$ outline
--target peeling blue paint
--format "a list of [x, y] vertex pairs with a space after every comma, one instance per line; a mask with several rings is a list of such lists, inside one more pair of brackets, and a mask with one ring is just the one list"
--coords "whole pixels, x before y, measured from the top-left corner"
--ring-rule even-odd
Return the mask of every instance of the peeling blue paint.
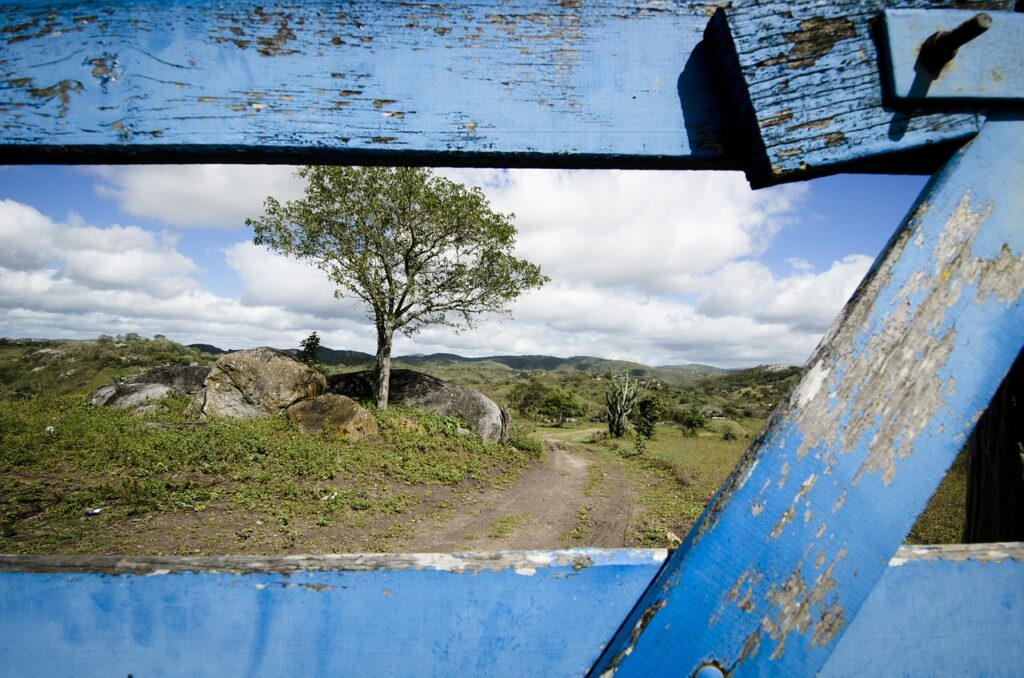
[[[616, 668], [622, 675], [652, 675], [670, 670], [690, 671], [708, 661], [746, 672], [807, 676], [822, 667], [846, 621], [852, 619], [963, 444], [955, 432], [968, 432], [1024, 344], [1024, 230], [1024, 206], [1014, 194], [1024, 178], [1024, 115], [989, 120], [982, 133], [936, 178], [811, 359], [788, 404], [778, 410], [686, 541], [642, 600], [594, 671]], [[728, 590], [742, 580], [750, 582], [748, 610], [738, 606]], [[659, 611], [645, 619], [643, 613], [655, 605]], [[748, 507], [760, 505], [757, 517]]]
[[[153, 575], [122, 567], [122, 573], [9, 571], [17, 561], [7, 557], [0, 581], [0, 676], [216, 675], [275, 676], [296, 675], [497, 675], [583, 675], [661, 565], [665, 551], [580, 549], [571, 551], [510, 553], [496, 568], [483, 556], [416, 556], [418, 564], [398, 569], [399, 556], [350, 557], [361, 569], [344, 569], [345, 557], [335, 560], [336, 569], [284, 572], [216, 572], [194, 565], [195, 570]], [[259, 565], [273, 569], [275, 558]], [[366, 569], [366, 559], [380, 566]]]

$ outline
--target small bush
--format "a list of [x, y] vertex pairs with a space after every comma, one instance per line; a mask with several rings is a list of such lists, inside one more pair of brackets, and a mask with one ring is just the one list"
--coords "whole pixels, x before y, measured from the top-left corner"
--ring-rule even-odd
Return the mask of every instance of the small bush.
[[528, 453], [535, 458], [541, 456], [542, 447], [541, 443], [517, 426], [513, 425], [509, 431], [508, 440], [508, 444], [517, 449]]

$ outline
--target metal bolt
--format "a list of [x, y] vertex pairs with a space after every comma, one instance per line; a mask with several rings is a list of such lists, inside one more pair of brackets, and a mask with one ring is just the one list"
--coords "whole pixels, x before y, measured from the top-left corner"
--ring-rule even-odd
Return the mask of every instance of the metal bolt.
[[992, 17], [986, 13], [979, 13], [951, 31], [938, 31], [927, 38], [921, 47], [919, 56], [921, 64], [934, 74], [938, 74], [942, 67], [956, 55], [958, 48], [982, 34], [992, 26]]
[[705, 664], [698, 668], [694, 675], [694, 678], [724, 678], [724, 673], [717, 665], [708, 663], [710, 664]]

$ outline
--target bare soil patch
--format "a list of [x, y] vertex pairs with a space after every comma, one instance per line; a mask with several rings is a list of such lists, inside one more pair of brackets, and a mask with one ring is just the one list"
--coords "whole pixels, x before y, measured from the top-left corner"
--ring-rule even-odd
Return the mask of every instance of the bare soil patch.
[[456, 513], [417, 526], [415, 536], [395, 550], [417, 552], [481, 551], [554, 548], [576, 545], [613, 548], [625, 546], [634, 503], [633, 489], [621, 466], [552, 438], [544, 440], [545, 458], [522, 474], [510, 488], [487, 491], [463, 504]]

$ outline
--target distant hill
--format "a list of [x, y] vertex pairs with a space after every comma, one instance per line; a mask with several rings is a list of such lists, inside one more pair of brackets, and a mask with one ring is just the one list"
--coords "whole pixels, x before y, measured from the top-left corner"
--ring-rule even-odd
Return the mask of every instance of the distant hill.
[[195, 349], [203, 353], [215, 355], [219, 355], [231, 352], [231, 349], [222, 349], [209, 344], [199, 343], [186, 345], [188, 346], [186, 347]]
[[[646, 379], [658, 379], [674, 385], [684, 385], [729, 372], [725, 369], [699, 364], [671, 365], [654, 367], [635, 362], [600, 358], [589, 356], [572, 356], [567, 358], [545, 355], [506, 355], [475, 357], [467, 357], [451, 353], [399, 355], [393, 358], [394, 363], [414, 368], [468, 366], [484, 369], [557, 372], [581, 372], [594, 374], [627, 373], [634, 377]], [[333, 349], [321, 346], [319, 352], [320, 362], [327, 366], [347, 367], [372, 366], [375, 360], [375, 355], [358, 351]], [[190, 344], [189, 346], [205, 353], [217, 355], [229, 352], [208, 344]], [[286, 349], [287, 353], [298, 354], [298, 349]]]

